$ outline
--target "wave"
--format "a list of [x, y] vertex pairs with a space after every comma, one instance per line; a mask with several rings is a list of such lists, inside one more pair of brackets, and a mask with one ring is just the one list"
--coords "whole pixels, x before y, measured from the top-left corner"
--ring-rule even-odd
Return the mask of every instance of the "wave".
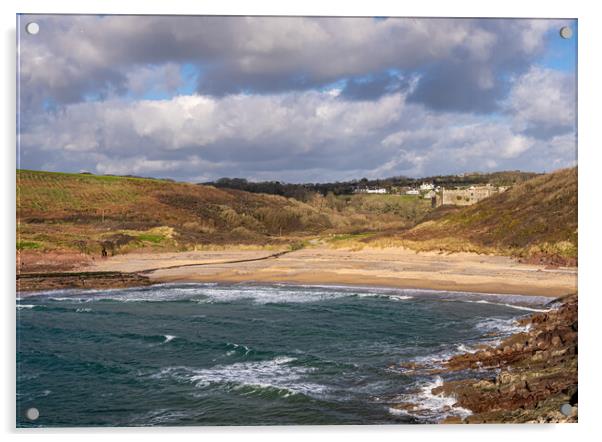
[[241, 344], [237, 344], [228, 342], [226, 345], [227, 348], [231, 348], [231, 350], [227, 351], [226, 355], [229, 356], [233, 355], [237, 353], [242, 353], [242, 356], [247, 356], [250, 352], [251, 354], [252, 349], [245, 345]]
[[438, 422], [448, 417], [456, 416], [462, 418], [464, 418], [472, 414], [470, 410], [460, 407], [454, 406], [457, 400], [453, 397], [447, 396], [440, 394], [433, 394], [432, 390], [443, 385], [443, 379], [438, 375], [434, 380], [428, 381], [424, 381], [418, 385], [416, 392], [404, 394], [397, 396], [394, 402], [406, 405], [403, 409], [392, 407], [388, 409], [389, 413], [395, 415], [405, 415], [413, 417], [421, 421], [430, 422]]
[[528, 331], [530, 328], [530, 324], [521, 325], [513, 318], [506, 319], [496, 318], [488, 318], [477, 323], [475, 327], [481, 331], [504, 336]]
[[[403, 362], [409, 362], [415, 364], [419, 367], [429, 369], [438, 369], [443, 368], [444, 363], [454, 356], [465, 352], [465, 349], [470, 349], [472, 353], [472, 348], [462, 343], [455, 346], [446, 348], [423, 356], [415, 356]], [[392, 370], [398, 372], [414, 372], [413, 368], [409, 369], [405, 368], [392, 367]]]
[[503, 339], [514, 334], [528, 331], [530, 328], [530, 324], [520, 325], [515, 318], [487, 318], [476, 323], [474, 327], [485, 336], [468, 342], [462, 342], [450, 347], [444, 348], [424, 356], [417, 356], [410, 359], [409, 361], [428, 368], [441, 368], [445, 362], [454, 356], [465, 353], [475, 353], [482, 346], [496, 346], [500, 344]]
[[456, 348], [459, 353], [475, 353], [479, 350], [477, 348], [473, 348], [462, 343], [457, 345], [456, 344]]
[[78, 297], [72, 296], [74, 297], [49, 297], [48, 300], [58, 302], [67, 302], [78, 303], [89, 302], [93, 300], [92, 298], [88, 298]]
[[35, 295], [53, 301], [79, 303], [95, 301], [102, 302], [194, 302], [199, 304], [212, 303], [229, 303], [247, 300], [256, 304], [287, 304], [319, 302], [347, 297], [368, 298], [381, 298], [392, 301], [404, 301], [418, 298], [439, 301], [459, 301], [494, 305], [521, 310], [538, 312], [547, 310], [540, 307], [550, 300], [544, 297], [494, 294], [482, 294], [424, 289], [410, 289], [371, 287], [276, 284], [266, 285], [244, 284], [193, 283], [181, 284], [167, 283], [147, 287], [101, 290], [85, 290], [71, 289], [42, 292]]
[[401, 295], [395, 296], [397, 295], [390, 295], [389, 298], [393, 300], [405, 300], [414, 299], [414, 297], [413, 296]]
[[486, 304], [502, 306], [519, 310], [535, 312], [547, 312], [552, 309], [545, 309], [530, 307], [522, 305], [516, 304], [493, 302], [485, 300], [477, 300], [475, 301], [471, 300], [467, 300], [463, 302], [471, 303]]
[[386, 299], [394, 301], [402, 301], [407, 300], [414, 299], [414, 296], [406, 295], [387, 294], [379, 293], [359, 293], [354, 296], [361, 298], [377, 298]]
[[165, 339], [163, 343], [165, 344], [171, 341], [175, 338], [177, 337], [173, 335], [164, 335]]
[[291, 365], [297, 359], [281, 356], [270, 360], [234, 363], [229, 365], [217, 365], [213, 367], [201, 369], [186, 367], [167, 367], [150, 377], [158, 379], [172, 379], [179, 382], [192, 383], [196, 387], [201, 389], [212, 386], [218, 386], [229, 391], [237, 391], [242, 394], [260, 394], [276, 391], [281, 397], [288, 397], [292, 395], [301, 394], [307, 396], [321, 396], [326, 390], [326, 386], [306, 381], [305, 376], [315, 370], [311, 367]]
[[17, 310], [28, 309], [32, 309], [39, 306], [27, 304], [17, 304], [16, 307]]
[[194, 414], [189, 411], [182, 411], [163, 408], [164, 409], [153, 410], [135, 417], [131, 421], [131, 423], [137, 426], [150, 426], [173, 425], [190, 418]]

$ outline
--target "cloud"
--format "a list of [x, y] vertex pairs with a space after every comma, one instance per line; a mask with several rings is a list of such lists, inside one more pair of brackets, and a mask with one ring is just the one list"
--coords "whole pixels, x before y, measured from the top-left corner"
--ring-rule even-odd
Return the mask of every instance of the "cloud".
[[[352, 98], [377, 96], [384, 90], [396, 89], [382, 73], [392, 69], [402, 72], [420, 72], [424, 79], [411, 99], [442, 110], [490, 110], [503, 91], [504, 74], [525, 71], [534, 57], [542, 51], [545, 33], [559, 24], [551, 20], [433, 19], [390, 19], [307, 17], [190, 17], [167, 16], [23, 16], [23, 24], [33, 18], [40, 23], [40, 34], [33, 36], [23, 33], [20, 45], [20, 66], [23, 100], [33, 106], [47, 99], [62, 103], [78, 102], [91, 93], [102, 98], [127, 94], [133, 86], [141, 96], [145, 87], [156, 87], [142, 81], [132, 81], [132, 75], [142, 77], [149, 69], [157, 71], [186, 63], [193, 64], [199, 69], [198, 94], [220, 96], [244, 92], [269, 93], [318, 88], [342, 79], [350, 79], [345, 96]], [[357, 83], [357, 77], [375, 76], [369, 83]]]
[[180, 67], [174, 63], [165, 63], [167, 64], [156, 66], [157, 65], [141, 66], [137, 67], [126, 73], [126, 86], [129, 93], [135, 97], [142, 97], [147, 94], [151, 93], [160, 94], [172, 94], [185, 83], [180, 73]]
[[562, 72], [538, 65], [552, 31], [569, 21], [513, 19], [394, 19], [303, 17], [56, 16], [21, 16], [21, 24], [34, 20], [41, 24], [38, 36], [21, 33], [19, 51], [20, 107], [19, 166], [37, 169], [162, 176], [192, 181], [203, 181], [229, 176], [297, 182], [329, 181], [404, 174], [413, 176], [504, 169], [547, 170], [575, 163], [576, 144], [574, 72]]
[[576, 131], [576, 86], [574, 74], [533, 66], [523, 75], [513, 80], [513, 86], [505, 104], [508, 113], [512, 115], [517, 129], [536, 137], [546, 139], [570, 131]]
[[356, 178], [360, 176], [415, 175], [492, 169], [501, 167], [530, 169], [540, 167], [539, 158], [545, 156], [559, 164], [568, 164], [573, 160], [574, 138], [558, 137], [551, 151], [543, 142], [512, 130], [511, 120], [492, 121], [489, 117], [470, 114], [435, 112], [420, 104], [407, 102], [409, 91], [392, 93], [373, 101], [343, 100], [326, 90], [264, 95], [180, 96], [165, 100], [141, 100], [133, 102], [119, 99], [66, 105], [60, 112], [49, 113], [35, 121], [20, 136], [22, 150], [28, 153], [26, 161], [29, 167], [40, 168], [73, 162], [81, 169], [103, 173], [169, 176], [191, 181], [198, 177], [213, 179], [223, 176], [242, 176], [257, 179], [278, 179], [286, 181], [335, 180]]

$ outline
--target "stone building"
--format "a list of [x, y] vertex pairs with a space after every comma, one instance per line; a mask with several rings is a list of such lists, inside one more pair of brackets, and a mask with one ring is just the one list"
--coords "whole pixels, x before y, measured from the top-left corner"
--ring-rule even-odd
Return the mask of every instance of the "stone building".
[[442, 189], [440, 193], [437, 196], [436, 206], [447, 205], [456, 205], [463, 206], [475, 204], [483, 199], [506, 190], [506, 188], [498, 188], [489, 184], [484, 186], [473, 186], [463, 189]]

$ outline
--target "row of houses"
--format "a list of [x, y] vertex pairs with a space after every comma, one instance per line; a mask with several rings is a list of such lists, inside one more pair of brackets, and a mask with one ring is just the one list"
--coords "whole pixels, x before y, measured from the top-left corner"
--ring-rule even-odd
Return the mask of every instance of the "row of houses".
[[393, 188], [389, 189], [380, 187], [358, 187], [354, 189], [354, 193], [369, 194], [399, 194], [414, 195], [418, 195], [422, 194], [426, 192], [432, 191], [437, 189], [433, 183], [423, 183], [417, 188]]
[[354, 193], [373, 194], [385, 194], [389, 193], [386, 188], [370, 187], [363, 187], [361, 188], [356, 188], [354, 189]]
[[423, 183], [417, 188], [411, 188], [395, 189], [391, 191], [385, 188], [375, 187], [371, 187], [355, 188], [354, 193], [377, 194], [401, 194], [419, 196], [425, 199], [429, 199], [433, 202], [433, 206], [450, 205], [457, 205], [462, 206], [475, 204], [483, 199], [498, 193], [504, 192], [508, 188], [503, 186], [497, 187], [490, 184], [482, 186], [471, 186], [467, 188], [446, 189], [436, 186], [432, 183]]

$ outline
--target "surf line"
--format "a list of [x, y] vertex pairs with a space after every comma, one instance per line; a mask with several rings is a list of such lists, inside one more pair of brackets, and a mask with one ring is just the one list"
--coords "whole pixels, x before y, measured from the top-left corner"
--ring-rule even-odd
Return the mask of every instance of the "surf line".
[[185, 267], [204, 266], [213, 265], [232, 264], [259, 261], [271, 259], [276, 259], [284, 255], [292, 252], [294, 250], [287, 250], [269, 255], [263, 257], [242, 259], [226, 261], [214, 262], [209, 262], [193, 263], [176, 265], [146, 269], [132, 273], [141, 274], [146, 274], [154, 272], [154, 271], [172, 269]]

